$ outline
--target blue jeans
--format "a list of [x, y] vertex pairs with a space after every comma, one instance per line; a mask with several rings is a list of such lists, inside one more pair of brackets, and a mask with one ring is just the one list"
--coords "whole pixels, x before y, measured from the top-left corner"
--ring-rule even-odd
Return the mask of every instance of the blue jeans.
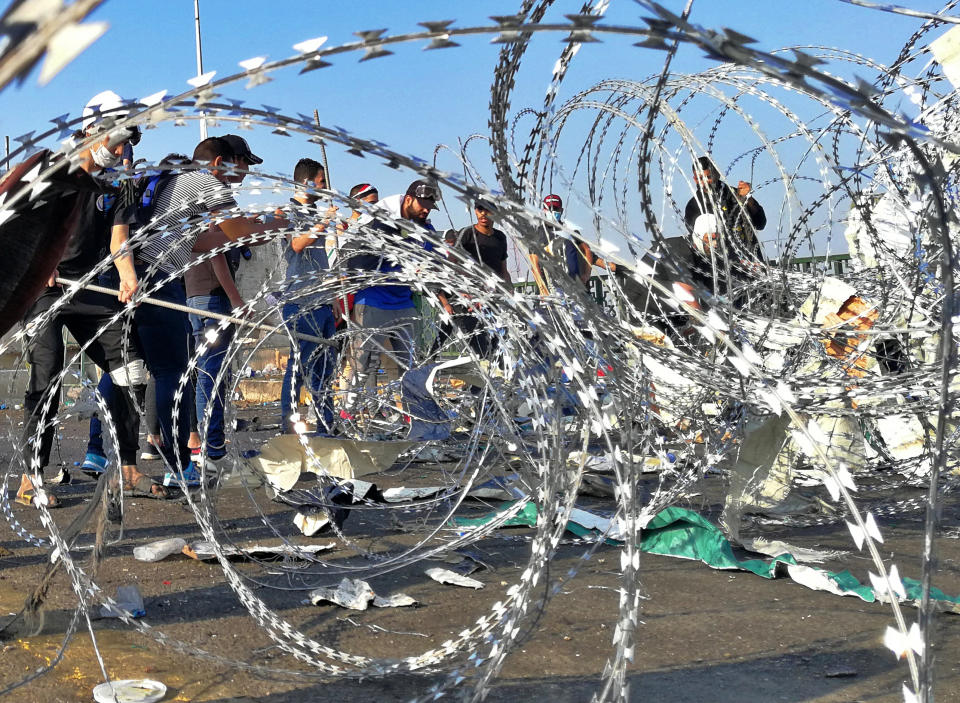
[[[197, 428], [201, 430], [206, 426], [205, 440], [207, 454], [212, 460], [225, 456], [224, 405], [224, 394], [230, 380], [229, 365], [221, 382], [217, 385], [217, 379], [223, 366], [227, 350], [235, 333], [232, 324], [224, 330], [219, 329], [219, 320], [190, 313], [189, 318], [196, 348], [206, 344], [206, 350], [197, 356], [196, 405]], [[228, 298], [222, 295], [190, 296], [186, 301], [190, 307], [221, 314], [229, 314], [232, 309]], [[217, 334], [213, 342], [208, 339], [207, 333], [211, 330]], [[206, 414], [209, 408], [209, 419]]]
[[[298, 399], [305, 375], [309, 390], [320, 413], [320, 429], [333, 430], [333, 399], [328, 384], [335, 368], [337, 355], [334, 347], [303, 340], [296, 340], [300, 356], [300, 367], [296, 363], [293, 346], [290, 352], [281, 392], [281, 413], [282, 431], [290, 432], [289, 421], [294, 401]], [[335, 321], [332, 308], [327, 305], [301, 311], [301, 305], [287, 302], [281, 312], [290, 331], [331, 339], [335, 332]]]
[[[135, 308], [133, 324], [142, 357], [154, 381], [159, 430], [163, 445], [159, 449], [164, 460], [170, 467], [185, 466], [190, 462], [190, 451], [187, 446], [190, 429], [193, 400], [192, 382], [183, 389], [176, 422], [177, 436], [173, 436], [174, 416], [174, 400], [181, 378], [186, 372], [189, 356], [188, 348], [190, 332], [188, 314], [143, 302]], [[151, 292], [151, 297], [184, 305], [186, 300], [182, 283], [176, 279]], [[104, 455], [101, 423], [98, 415], [91, 417], [88, 452]], [[97, 390], [107, 402], [112, 398], [113, 384], [109, 374], [103, 374]], [[100, 277], [100, 284], [116, 288], [119, 282], [116, 272], [111, 270]], [[142, 282], [147, 267], [136, 265], [137, 278]]]

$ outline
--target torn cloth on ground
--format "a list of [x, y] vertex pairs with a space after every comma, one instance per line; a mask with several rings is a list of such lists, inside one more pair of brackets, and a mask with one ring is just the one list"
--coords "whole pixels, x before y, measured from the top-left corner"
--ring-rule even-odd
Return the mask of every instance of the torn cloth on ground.
[[[867, 602], [886, 601], [890, 596], [878, 594], [873, 587], [862, 584], [850, 571], [832, 572], [822, 569], [800, 565], [792, 554], [784, 553], [769, 559], [737, 559], [732, 546], [719, 528], [695, 512], [677, 507], [670, 507], [657, 514], [642, 530], [640, 548], [643, 552], [700, 561], [714, 569], [747, 571], [769, 579], [786, 575], [799, 584], [815, 590], [822, 590], [839, 595], [856, 596]], [[506, 522], [504, 526], [535, 526], [537, 519], [536, 505], [528, 503], [521, 512]], [[931, 588], [931, 597], [942, 604], [946, 611], [960, 613], [960, 596], [950, 596], [939, 589]], [[918, 604], [921, 592], [920, 582], [909, 578], [902, 578], [905, 596], [900, 601]], [[500, 510], [479, 518], [470, 519], [454, 518], [454, 526], [479, 526], [491, 521], [512, 505], [507, 503], [502, 505]], [[567, 530], [580, 537], [600, 537], [603, 533], [570, 520], [566, 526]], [[606, 540], [611, 546], [623, 543], [608, 536]], [[593, 523], [598, 526], [610, 523], [601, 521]]]

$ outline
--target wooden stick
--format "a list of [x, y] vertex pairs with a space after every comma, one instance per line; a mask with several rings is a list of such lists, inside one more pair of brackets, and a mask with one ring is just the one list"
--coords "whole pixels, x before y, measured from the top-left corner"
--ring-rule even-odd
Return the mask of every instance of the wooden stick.
[[[243, 319], [191, 307], [150, 297], [142, 297], [136, 303], [144, 303], [215, 319], [228, 321], [239, 326], [245, 326], [273, 333], [281, 333], [278, 329], [272, 326], [253, 322]], [[58, 277], [55, 282], [62, 285], [77, 286], [90, 291], [119, 296], [118, 290], [91, 284], [82, 285], [75, 281]], [[335, 346], [336, 342], [331, 339], [300, 333], [292, 332], [292, 336], [308, 341], [329, 346]]]

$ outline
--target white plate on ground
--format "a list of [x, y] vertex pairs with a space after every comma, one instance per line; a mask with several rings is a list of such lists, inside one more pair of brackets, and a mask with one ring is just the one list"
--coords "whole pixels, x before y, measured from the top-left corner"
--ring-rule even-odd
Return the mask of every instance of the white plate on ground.
[[98, 703], [155, 703], [161, 700], [167, 694], [167, 687], [159, 681], [145, 679], [137, 680], [119, 680], [103, 683], [95, 687], [93, 691], [94, 700]]

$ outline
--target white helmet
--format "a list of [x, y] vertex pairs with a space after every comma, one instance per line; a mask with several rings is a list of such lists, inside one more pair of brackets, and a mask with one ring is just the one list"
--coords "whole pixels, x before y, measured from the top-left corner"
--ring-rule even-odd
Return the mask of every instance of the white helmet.
[[99, 122], [104, 114], [115, 120], [126, 117], [130, 110], [124, 108], [124, 101], [119, 95], [109, 89], [92, 97], [82, 111], [82, 129], [85, 131]]

